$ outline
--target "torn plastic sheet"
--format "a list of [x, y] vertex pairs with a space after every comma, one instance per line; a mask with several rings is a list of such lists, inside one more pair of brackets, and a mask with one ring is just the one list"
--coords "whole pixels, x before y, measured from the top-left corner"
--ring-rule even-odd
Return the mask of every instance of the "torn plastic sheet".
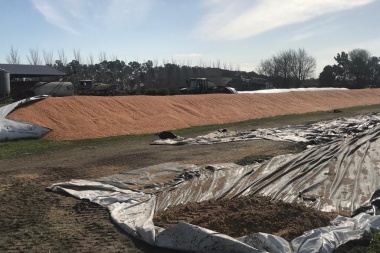
[[380, 117], [378, 113], [373, 113], [350, 118], [340, 118], [333, 120], [307, 125], [291, 125], [277, 128], [261, 129], [257, 129], [249, 131], [228, 131], [227, 129], [223, 129], [210, 133], [206, 135], [193, 138], [184, 138], [176, 135], [175, 138], [160, 138], [159, 134], [155, 136], [155, 139], [150, 143], [154, 145], [164, 145], [207, 144], [212, 144], [228, 142], [245, 141], [261, 139], [266, 139], [278, 141], [301, 142], [315, 145], [324, 143], [341, 138], [352, 137], [370, 130], [380, 125]]
[[[299, 154], [279, 156], [263, 163], [244, 166], [233, 164], [217, 164], [204, 167], [174, 163], [157, 165], [133, 171], [102, 178], [96, 181], [75, 180], [67, 183], [57, 183], [50, 188], [55, 191], [65, 191], [79, 198], [89, 199], [104, 206], [110, 210], [112, 219], [128, 233], [146, 242], [156, 246], [192, 252], [285, 252], [331, 252], [339, 246], [349, 241], [369, 236], [380, 227], [380, 216], [376, 215], [379, 201], [380, 162], [379, 158], [380, 146], [380, 126], [369, 132], [344, 139], [338, 139], [329, 143], [312, 147]], [[338, 216], [329, 226], [312, 230], [289, 242], [278, 236], [260, 233], [239, 238], [235, 238], [189, 224], [181, 223], [167, 229], [155, 226], [152, 219], [155, 212], [175, 205], [212, 199], [229, 198], [256, 194], [271, 197], [273, 201], [281, 200], [292, 203], [303, 203], [311, 207], [324, 211], [336, 211], [340, 210], [353, 211], [356, 216], [352, 218]]]
[[49, 96], [44, 95], [32, 97], [15, 102], [0, 108], [0, 141], [12, 140], [34, 138], [38, 138], [46, 134], [52, 130], [35, 124], [13, 120], [7, 119], [6, 116], [19, 107], [23, 105], [43, 99], [47, 98]]

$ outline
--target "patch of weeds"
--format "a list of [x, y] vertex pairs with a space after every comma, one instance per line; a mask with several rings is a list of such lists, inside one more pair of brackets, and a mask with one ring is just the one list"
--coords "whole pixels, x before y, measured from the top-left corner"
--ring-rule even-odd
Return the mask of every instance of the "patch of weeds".
[[56, 141], [40, 139], [17, 140], [9, 141], [0, 141], [0, 160], [2, 159], [18, 157], [22, 157], [26, 155], [34, 155], [43, 153], [48, 152], [55, 152], [59, 150], [70, 149], [79, 147], [85, 149], [93, 149], [97, 147], [95, 146], [105, 145], [119, 141], [142, 141], [149, 142], [152, 138], [152, 134], [144, 134], [142, 135], [137, 135], [117, 136], [102, 138], [90, 139], [67, 141]]
[[370, 245], [369, 246], [366, 252], [369, 253], [380, 253], [380, 230], [376, 232], [371, 239]]
[[308, 145], [309, 145], [309, 143], [299, 142], [294, 144], [293, 143], [292, 151], [295, 153], [300, 153], [306, 150]]
[[257, 163], [261, 163], [272, 158], [272, 156], [264, 155], [252, 155], [244, 157], [243, 158], [235, 162], [237, 164], [243, 166], [252, 164]]

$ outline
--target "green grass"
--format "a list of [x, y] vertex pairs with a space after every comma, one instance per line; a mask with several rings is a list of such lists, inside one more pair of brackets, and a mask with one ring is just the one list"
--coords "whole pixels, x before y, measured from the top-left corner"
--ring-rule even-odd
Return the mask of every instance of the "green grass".
[[13, 102], [12, 99], [8, 98], [1, 98], [0, 101], [0, 107], [7, 105]]
[[272, 158], [272, 156], [262, 155], [250, 155], [252, 156], [247, 156], [235, 162], [235, 163], [239, 165], [244, 166], [256, 163], [261, 163]]
[[23, 140], [4, 142], [0, 142], [0, 160], [2, 159], [20, 157], [27, 155], [32, 155], [39, 154], [47, 152], [54, 152], [65, 149], [70, 149], [78, 147], [85, 147], [99, 145], [103, 145], [114, 142], [119, 141], [151, 141], [153, 135], [132, 135], [128, 136], [120, 136], [103, 138], [93, 139], [78, 140], [66, 141], [56, 141], [37, 139], [39, 140]]
[[10, 158], [15, 157], [19, 157], [24, 155], [35, 154], [40, 153], [47, 150], [68, 145], [68, 143], [64, 142], [57, 142], [41, 140], [19, 140], [21, 141], [1, 142], [0, 145], [0, 159]]
[[376, 232], [371, 239], [371, 242], [366, 252], [369, 253], [380, 253], [380, 230]]

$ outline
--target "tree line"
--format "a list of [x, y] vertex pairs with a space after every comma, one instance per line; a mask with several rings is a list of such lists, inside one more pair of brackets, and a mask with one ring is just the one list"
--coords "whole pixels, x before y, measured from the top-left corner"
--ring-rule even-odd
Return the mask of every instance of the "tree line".
[[[336, 64], [325, 66], [323, 70], [319, 75], [318, 82], [320, 87], [341, 87], [353, 89], [373, 87], [378, 87], [380, 83], [380, 57], [372, 56], [368, 50], [358, 48], [350, 51], [348, 53], [344, 52], [338, 53], [334, 58]], [[297, 88], [302, 86], [308, 78], [311, 78], [315, 72], [316, 62], [315, 58], [311, 56], [303, 49], [294, 50], [294, 49], [279, 52], [279, 53], [266, 60], [262, 60], [258, 68], [258, 73], [265, 75], [279, 88]]]
[[[96, 82], [107, 83], [115, 85], [119, 91], [132, 94], [135, 93], [143, 93], [148, 90], [160, 90], [164, 89], [174, 94], [178, 92], [178, 88], [186, 85], [186, 80], [195, 77], [207, 77], [207, 69], [214, 68], [224, 69], [229, 73], [225, 73], [228, 77], [240, 71], [231, 64], [223, 64], [219, 61], [211, 62], [199, 62], [199, 66], [189, 66], [190, 62], [180, 64], [173, 60], [171, 62], [163, 60], [161, 66], [157, 60], [149, 60], [142, 63], [135, 61], [126, 62], [118, 59], [115, 55], [108, 58], [105, 52], [100, 52], [98, 56], [98, 62], [95, 62], [95, 58], [91, 53], [85, 61], [80, 50], [73, 50], [74, 60], [68, 61], [64, 50], [58, 50], [58, 59], [54, 60], [53, 52], [39, 51], [37, 47], [36, 49], [30, 49], [26, 58], [31, 65], [39, 65], [43, 64], [51, 66], [67, 74], [67, 81], [71, 82], [75, 85], [79, 84], [79, 80], [92, 80]], [[17, 49], [11, 47], [10, 51], [6, 59], [9, 64], [20, 64], [20, 57]]]
[[[27, 57], [29, 64], [37, 65], [46, 64], [70, 75], [66, 78], [75, 85], [79, 83], [79, 80], [88, 79], [100, 82], [113, 84], [121, 91], [129, 93], [142, 93], [149, 89], [166, 89], [174, 93], [181, 87], [185, 86], [188, 79], [195, 77], [207, 77], [207, 68], [223, 69], [223, 76], [236, 78], [232, 84], [236, 84], [247, 78], [260, 78], [272, 83], [275, 88], [297, 88], [301, 87], [314, 76], [316, 65], [316, 59], [307, 53], [306, 49], [292, 49], [281, 51], [268, 59], [262, 60], [257, 68], [257, 72], [243, 72], [238, 69], [233, 70], [233, 65], [221, 64], [219, 60], [208, 65], [204, 63], [199, 66], [189, 66], [190, 64], [179, 64], [172, 59], [172, 63], [164, 60], [160, 66], [157, 61], [148, 60], [142, 63], [135, 61], [127, 62], [119, 60], [115, 55], [109, 60], [105, 52], [99, 52], [97, 64], [93, 55], [88, 55], [86, 63], [80, 50], [73, 50], [74, 60], [68, 61], [64, 50], [58, 50], [58, 59], [54, 60], [53, 52], [40, 51], [36, 48], [29, 50]], [[366, 49], [355, 49], [347, 53], [341, 51], [335, 58], [336, 64], [325, 66], [318, 79], [320, 87], [336, 87], [361, 88], [377, 86], [379, 82], [380, 72], [380, 58], [372, 55]], [[11, 47], [9, 54], [6, 59], [9, 64], [20, 64], [20, 57], [17, 49]]]

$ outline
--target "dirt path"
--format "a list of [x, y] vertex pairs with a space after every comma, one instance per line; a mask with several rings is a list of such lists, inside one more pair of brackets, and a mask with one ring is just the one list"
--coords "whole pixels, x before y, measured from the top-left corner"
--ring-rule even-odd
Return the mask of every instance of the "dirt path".
[[[53, 183], [65, 181], [76, 178], [85, 179], [94, 179], [124, 171], [161, 163], [177, 161], [185, 163], [205, 164], [223, 162], [234, 162], [245, 156], [252, 155], [275, 155], [292, 152], [296, 147], [288, 143], [284, 143], [260, 140], [256, 141], [199, 146], [154, 146], [148, 145], [152, 137], [145, 137], [138, 140], [124, 141], [116, 141], [99, 145], [78, 147], [73, 149], [63, 149], [55, 152], [49, 151], [39, 155], [25, 155], [16, 159], [8, 159], [0, 161], [0, 229], [0, 252], [149, 252], [159, 252], [158, 250], [130, 238], [121, 232], [110, 221], [107, 211], [87, 202], [45, 191], [45, 188]], [[308, 123], [335, 117], [346, 116], [374, 111], [380, 111], [380, 106], [368, 108], [363, 108], [348, 112], [344, 111], [340, 114], [326, 113], [296, 117], [273, 119], [249, 125], [244, 125], [245, 128], [270, 127], [287, 124]], [[204, 133], [194, 131], [196, 135]]]

